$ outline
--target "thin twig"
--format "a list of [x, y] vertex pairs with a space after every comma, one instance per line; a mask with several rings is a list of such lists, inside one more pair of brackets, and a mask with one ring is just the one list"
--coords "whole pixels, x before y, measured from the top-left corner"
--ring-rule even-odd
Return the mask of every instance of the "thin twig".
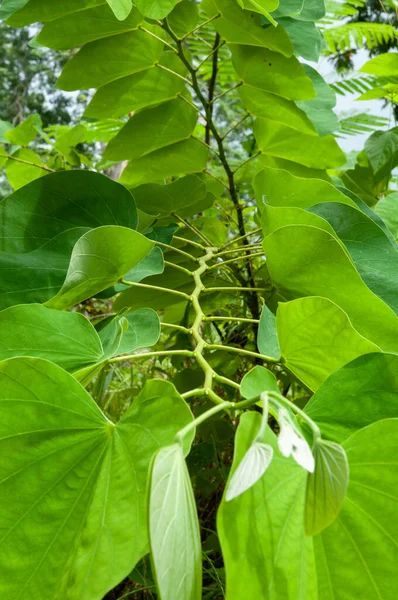
[[50, 168], [45, 165], [42, 165], [38, 164], [15, 157], [11, 155], [6, 155], [0, 154], [0, 158], [6, 158], [20, 163], [39, 168], [48, 172], [56, 172], [55, 170]]
[[222, 140], [224, 140], [227, 136], [241, 125], [247, 118], [251, 116], [250, 113], [246, 113], [246, 115], [233, 126], [222, 136]]
[[194, 233], [208, 246], [212, 247], [213, 245], [211, 241], [207, 236], [202, 233], [196, 226], [191, 223], [190, 223], [181, 217], [177, 214], [173, 212], [172, 216], [179, 220], [183, 225], [189, 229]]
[[129, 282], [123, 279], [121, 281], [122, 284], [127, 285], [131, 287], [136, 287], [146, 289], [151, 289], [155, 291], [158, 291], [175, 295], [182, 297], [187, 300], [189, 300], [192, 298], [187, 294], [177, 290], [147, 284], [134, 282]]
[[261, 232], [262, 232], [262, 228], [260, 227], [256, 229], [247, 233], [243, 236], [236, 237], [225, 244], [224, 244], [221, 249], [224, 249], [229, 246], [233, 244], [241, 241], [242, 239], [250, 237], [251, 235], [255, 235]]
[[[245, 254], [244, 256], [240, 256], [227, 260], [221, 262], [217, 262], [217, 263], [209, 267], [209, 270], [214, 269], [225, 266], [231, 263], [234, 263], [239, 260], [247, 260], [247, 256]], [[252, 253], [250, 256], [251, 259], [255, 257], [259, 257], [260, 256], [264, 257], [264, 252], [259, 252], [257, 253]]]
[[197, 262], [198, 260], [197, 258], [187, 252], [175, 247], [165, 243], [159, 241], [155, 241], [154, 243], [159, 246], [167, 248], [169, 250], [174, 251], [188, 258], [194, 262]]
[[178, 52], [175, 47], [170, 44], [166, 41], [147, 29], [141, 25], [138, 25], [138, 29], [139, 29], [147, 34], [161, 42], [177, 54], [178, 54]]
[[224, 96], [238, 88], [242, 85], [243, 85], [243, 81], [240, 81], [239, 83], [226, 90], [217, 96], [212, 100], [212, 103], [214, 103]]
[[165, 357], [178, 355], [183, 356], [190, 357], [194, 357], [194, 352], [186, 350], [167, 350], [163, 351], [156, 351], [137, 354], [129, 355], [124, 355], [112, 358], [107, 361], [109, 363], [113, 363], [143, 359], [157, 357]]
[[172, 328], [183, 332], [187, 334], [191, 334], [192, 333], [191, 329], [186, 328], [186, 327], [174, 324], [167, 323], [165, 322], [161, 322], [161, 327], [168, 328]]
[[154, 66], [159, 68], [170, 73], [171, 74], [179, 78], [185, 82], [185, 83], [191, 87], [193, 87], [191, 82], [186, 78], [178, 73], [166, 67], [158, 62], [154, 64]]
[[195, 33], [200, 29], [209, 23], [218, 18], [221, 16], [221, 13], [216, 13], [218, 14], [214, 15], [205, 21], [201, 23], [182, 37], [179, 41], [181, 42], [187, 38], [191, 35]]
[[223, 321], [240, 322], [257, 323], [261, 322], [257, 319], [255, 319], [236, 317], [232, 317], [212, 316], [206, 316], [204, 320], [209, 322], [216, 321]]
[[245, 165], [252, 160], [253, 160], [263, 153], [260, 151], [258, 151], [258, 152], [251, 156], [237, 167], [235, 168], [233, 172], [234, 174]]
[[181, 241], [182, 242], [193, 245], [194, 246], [201, 249], [201, 250], [205, 251], [206, 249], [203, 245], [199, 243], [189, 239], [174, 235], [173, 238], [173, 240]]

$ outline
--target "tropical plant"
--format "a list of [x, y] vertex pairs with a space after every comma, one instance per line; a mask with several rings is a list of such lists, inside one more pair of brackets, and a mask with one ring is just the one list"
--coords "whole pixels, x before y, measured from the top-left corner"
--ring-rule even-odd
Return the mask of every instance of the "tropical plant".
[[[10, 0], [3, 0], [0, 15], [15, 28], [44, 23], [36, 42], [54, 50], [73, 50], [57, 82], [62, 90], [95, 89], [83, 121], [72, 128], [46, 127], [33, 115], [15, 127], [3, 126], [2, 159], [15, 191], [0, 202], [0, 452], [0, 591], [6, 600], [98, 600], [110, 598], [309, 600], [393, 600], [397, 586], [396, 451], [398, 440], [398, 304], [397, 195], [391, 182], [398, 162], [398, 129], [372, 133], [352, 166], [336, 141], [335, 93], [316, 70], [298, 59], [318, 60], [323, 38], [315, 23], [324, 16], [323, 0], [135, 0]], [[103, 142], [104, 154], [85, 157], [78, 144]], [[127, 162], [118, 183], [97, 171]], [[39, 161], [26, 153], [39, 135], [47, 145]], [[389, 53], [371, 60], [366, 72], [373, 73], [376, 59], [390, 65], [397, 55]]]

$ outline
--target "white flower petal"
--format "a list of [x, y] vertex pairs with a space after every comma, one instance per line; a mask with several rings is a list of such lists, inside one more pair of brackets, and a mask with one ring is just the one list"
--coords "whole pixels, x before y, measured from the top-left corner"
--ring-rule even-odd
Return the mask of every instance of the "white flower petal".
[[298, 437], [291, 423], [290, 417], [288, 411], [282, 407], [280, 407], [278, 415], [278, 420], [280, 428], [280, 432], [278, 438], [278, 445], [279, 449], [283, 456], [287, 457], [291, 455], [293, 448], [294, 443], [297, 437]]
[[315, 468], [315, 461], [310, 447], [306, 440], [297, 436], [297, 439], [294, 444], [292, 454], [293, 457], [298, 464], [306, 470], [313, 473]]

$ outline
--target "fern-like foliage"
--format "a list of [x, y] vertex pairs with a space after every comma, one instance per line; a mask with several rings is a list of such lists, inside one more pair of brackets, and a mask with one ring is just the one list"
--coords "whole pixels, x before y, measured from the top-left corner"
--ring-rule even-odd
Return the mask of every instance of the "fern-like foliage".
[[390, 119], [366, 113], [360, 113], [340, 119], [340, 129], [338, 137], [346, 137], [351, 135], [355, 135], [368, 132], [372, 132], [376, 130], [388, 127]]
[[358, 49], [366, 46], [371, 49], [398, 39], [398, 31], [391, 24], [362, 22], [348, 23], [335, 27], [331, 27], [323, 30], [323, 34], [329, 51], [333, 54], [337, 52], [344, 52], [353, 49]]

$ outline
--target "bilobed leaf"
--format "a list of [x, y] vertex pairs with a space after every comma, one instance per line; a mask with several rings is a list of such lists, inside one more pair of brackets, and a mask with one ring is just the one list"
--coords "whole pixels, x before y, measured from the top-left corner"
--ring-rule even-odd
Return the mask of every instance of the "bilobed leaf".
[[398, 126], [388, 131], [376, 131], [365, 141], [365, 151], [369, 160], [370, 165], [373, 171], [376, 182], [380, 181], [384, 177], [388, 175], [398, 164]]
[[108, 4], [117, 18], [122, 21], [127, 18], [129, 14], [132, 9], [132, 0], [106, 0]]
[[109, 143], [104, 153], [104, 159], [117, 161], [127, 159], [137, 159], [157, 150], [189, 138], [193, 131], [197, 120], [197, 111], [183, 100], [179, 98], [161, 104], [154, 108], [149, 108], [134, 115], [115, 137]]
[[[146, 107], [155, 105], [173, 98], [184, 91], [184, 80], [160, 68], [154, 66], [145, 70], [116, 80], [100, 88], [96, 93], [84, 113], [86, 117], [96, 118], [119, 117]], [[162, 54], [159, 63], [171, 70], [180, 74], [184, 74], [181, 62], [174, 52], [169, 51]]]
[[[91, 42], [84, 46], [65, 66], [57, 84], [60, 89], [69, 91], [99, 87], [125, 76], [145, 70], [154, 65], [161, 55], [163, 48], [163, 42], [138, 29], [133, 31]], [[147, 24], [147, 28], [161, 38], [162, 30], [155, 25]]]
[[395, 417], [398, 413], [398, 356], [394, 354], [371, 353], [357, 358], [332, 374], [317, 391], [306, 406], [305, 411], [320, 427], [323, 435], [329, 439], [340, 443], [359, 430], [377, 421]]
[[268, 119], [257, 118], [253, 130], [258, 146], [263, 153], [296, 162], [308, 167], [315, 168], [329, 168], [342, 166], [346, 160], [345, 155], [340, 148], [332, 135], [318, 136], [310, 135], [302, 133], [292, 128]]
[[344, 448], [337, 443], [320, 440], [315, 443], [313, 450], [315, 461], [315, 473], [309, 473], [307, 480], [305, 515], [305, 526], [307, 535], [315, 535], [321, 532], [333, 522], [340, 512], [344, 502], [348, 486], [349, 472], [347, 457]]
[[164, 178], [182, 174], [201, 172], [206, 166], [209, 153], [208, 149], [198, 141], [194, 139], [188, 139], [158, 150], [135, 160], [131, 160], [124, 171], [121, 179], [122, 183], [131, 187], [135, 187], [145, 183], [162, 181]]
[[202, 596], [201, 545], [199, 526], [194, 496], [188, 471], [185, 462], [183, 450], [179, 443], [158, 450], [152, 469], [149, 503], [149, 529], [151, 552], [151, 557], [160, 597], [164, 600], [174, 600], [178, 598], [182, 600], [200, 600]]
[[238, 75], [245, 83], [290, 100], [306, 100], [315, 97], [316, 93], [311, 80], [307, 76], [302, 66], [295, 57], [287, 58], [278, 53], [262, 48], [255, 48], [245, 45], [230, 44], [232, 59], [234, 67]]
[[273, 391], [279, 393], [279, 389], [275, 375], [270, 371], [264, 367], [257, 365], [247, 373], [245, 375], [242, 380], [240, 387], [240, 393], [245, 398], [250, 399], [258, 397], [264, 392]]
[[92, 41], [130, 31], [136, 28], [144, 18], [134, 7], [126, 20], [120, 21], [112, 14], [110, 7], [106, 4], [102, 4], [85, 10], [79, 11], [78, 16], [74, 13], [63, 16], [44, 25], [37, 39], [39, 44], [55, 49], [60, 50], [77, 47]]
[[[292, 458], [284, 458], [279, 452], [275, 435], [268, 427], [261, 442], [273, 446], [274, 454], [271, 464], [256, 484], [231, 502], [222, 501], [218, 512], [217, 527], [225, 563], [226, 575], [227, 595], [230, 600], [241, 600], [245, 598], [283, 598], [287, 600], [296, 600], [300, 597], [307, 600], [318, 600], [315, 571], [315, 561], [311, 538], [305, 537], [304, 526], [304, 513], [306, 473]], [[242, 414], [236, 438], [234, 457], [230, 480], [253, 441], [261, 424], [261, 415], [251, 411]]]
[[228, 502], [238, 497], [252, 487], [264, 474], [271, 462], [273, 455], [273, 447], [267, 444], [261, 442], [255, 441], [249, 448], [236, 469], [228, 485], [224, 501]]
[[358, 71], [382, 77], [396, 76], [398, 69], [398, 52], [386, 52], [375, 57], [365, 63]]
[[176, 4], [177, 4], [178, 0], [135, 0], [135, 3], [140, 12], [146, 17], [150, 19], [162, 19], [166, 17], [172, 11]]
[[84, 316], [78, 313], [56, 311], [36, 304], [13, 306], [0, 312], [0, 360], [21, 356], [32, 356], [49, 360], [68, 370], [72, 370], [98, 362], [103, 354], [101, 342], [93, 326]]
[[307, 297], [279, 304], [276, 321], [281, 353], [287, 367], [302, 381], [313, 390], [317, 390], [322, 383], [335, 371], [360, 355], [379, 351], [376, 345], [363, 337], [355, 330], [347, 316], [341, 308], [326, 298], [318, 297]]
[[261, 315], [258, 333], [257, 343], [260, 353], [273, 358], [279, 359], [281, 355], [276, 326], [276, 318], [265, 303], [264, 303]]
[[357, 332], [385, 351], [397, 351], [398, 321], [392, 309], [373, 293], [369, 289], [362, 280], [343, 245], [327, 231], [312, 226], [298, 225], [288, 225], [275, 231], [265, 238], [263, 242], [269, 272], [274, 283], [284, 298], [315, 295], [327, 298], [343, 309]]
[[[0, 441], [2, 459], [0, 484], [3, 507], [0, 518], [1, 539], [0, 566], [0, 586], [6, 598], [48, 600], [49, 595], [71, 600], [77, 598], [100, 600], [131, 571], [140, 558], [148, 552], [147, 520], [145, 500], [150, 464], [157, 449], [173, 442], [176, 432], [193, 419], [187, 406], [171, 384], [158, 380], [149, 382], [117, 425], [110, 422], [83, 388], [72, 376], [56, 365], [43, 359], [15, 358], [0, 363], [0, 404], [1, 408]], [[21, 551], [26, 558], [20, 562]], [[173, 413], [172, 422], [166, 417]]]
[[104, 226], [92, 230], [84, 234], [76, 243], [73, 249], [65, 280], [61, 288], [55, 296], [47, 301], [46, 305], [60, 310], [68, 308], [90, 297], [114, 284], [145, 257], [153, 249], [153, 243], [141, 234], [128, 228], [116, 226]]
[[318, 536], [314, 537], [314, 546], [316, 554], [318, 587], [323, 600], [332, 600], [338, 598], [354, 598], [366, 594], [367, 600], [394, 600], [397, 581], [395, 562], [398, 540], [398, 524], [395, 517], [397, 508], [396, 483], [398, 475], [396, 456], [396, 449], [398, 441], [398, 419], [387, 419], [360, 430], [342, 444], [347, 455], [350, 472], [350, 480], [346, 499], [342, 511], [336, 520]]

